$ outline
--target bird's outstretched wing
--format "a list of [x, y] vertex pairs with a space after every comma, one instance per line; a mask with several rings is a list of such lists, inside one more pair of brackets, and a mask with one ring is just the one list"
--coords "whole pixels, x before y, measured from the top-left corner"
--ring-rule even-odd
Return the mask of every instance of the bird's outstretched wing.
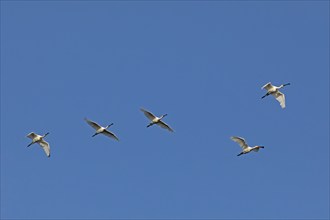
[[279, 91], [276, 91], [278, 92], [272, 94], [280, 104], [282, 108], [285, 108], [285, 95]]
[[170, 132], [174, 132], [174, 130], [168, 125], [164, 122], [163, 121], [159, 121], [157, 124], [163, 128], [164, 128], [170, 131]]
[[239, 137], [235, 136], [232, 136], [231, 139], [235, 142], [239, 144], [242, 148], [244, 151], [244, 149], [248, 148], [248, 146], [244, 138]]
[[152, 120], [156, 118], [156, 116], [150, 112], [142, 108], [140, 109], [148, 119], [152, 121]]
[[43, 140], [39, 142], [40, 146], [42, 147], [44, 151], [48, 158], [49, 156], [50, 158], [50, 147], [48, 143], [49, 142], [47, 142]]
[[100, 125], [95, 122], [90, 120], [86, 118], [85, 117], [85, 121], [92, 127], [96, 130], [100, 129], [102, 127]]
[[107, 130], [104, 130], [102, 133], [107, 136], [116, 140], [119, 141], [118, 137], [113, 133]]
[[266, 84], [260, 89], [266, 89], [268, 91], [273, 88], [273, 84], [272, 86], [271, 82], [270, 82]]
[[29, 137], [31, 139], [33, 139], [38, 136], [38, 135], [33, 132], [30, 133], [26, 136]]

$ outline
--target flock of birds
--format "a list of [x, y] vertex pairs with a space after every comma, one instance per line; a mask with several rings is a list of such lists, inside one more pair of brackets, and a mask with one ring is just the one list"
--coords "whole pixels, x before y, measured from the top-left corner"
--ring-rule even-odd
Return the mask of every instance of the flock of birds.
[[[262, 98], [262, 99], [272, 94], [280, 104], [281, 108], [285, 108], [285, 95], [278, 90], [282, 88], [290, 84], [290, 83], [279, 85], [281, 86], [274, 86], [269, 82], [261, 88], [267, 90], [267, 92]], [[49, 132], [43, 135], [39, 135], [33, 132], [32, 132], [27, 135], [28, 138], [32, 139], [32, 141], [27, 147], [31, 146], [33, 144], [38, 143], [43, 149], [47, 157], [50, 157], [50, 144], [43, 139], [49, 134]], [[141, 108], [141, 110], [144, 114], [151, 122], [146, 126], [149, 127], [155, 124], [171, 132], [174, 132], [174, 130], [162, 120], [167, 114], [162, 115], [159, 117], [156, 116], [151, 112]], [[85, 120], [91, 127], [95, 129], [95, 133], [91, 136], [94, 137], [99, 134], [103, 134], [118, 141], [120, 139], [112, 132], [107, 129], [114, 124], [112, 123], [104, 127], [100, 126], [99, 124], [86, 118]], [[231, 139], [235, 142], [239, 144], [243, 151], [236, 156], [249, 153], [250, 151], [258, 152], [260, 148], [264, 148], [264, 146], [258, 146], [250, 147], [247, 143], [243, 137], [232, 136]]]

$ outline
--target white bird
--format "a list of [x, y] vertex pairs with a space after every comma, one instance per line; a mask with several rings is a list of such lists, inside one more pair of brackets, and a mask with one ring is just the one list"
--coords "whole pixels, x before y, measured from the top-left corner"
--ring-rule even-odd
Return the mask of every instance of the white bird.
[[91, 127], [93, 127], [96, 131], [97, 132], [93, 135], [91, 136], [93, 137], [101, 133], [105, 135], [118, 141], [119, 141], [118, 137], [113, 133], [107, 130], [105, 130], [114, 124], [112, 123], [109, 125], [105, 127], [103, 127], [98, 124], [97, 123], [87, 119], [86, 117], [85, 120]]
[[33, 131], [26, 136], [32, 139], [32, 141], [27, 147], [31, 146], [32, 144], [37, 143], [42, 147], [44, 151], [48, 158], [49, 156], [50, 158], [50, 148], [49, 143], [46, 142], [43, 138], [47, 136], [50, 133], [48, 132], [42, 136], [34, 133]]
[[233, 137], [229, 137], [235, 142], [238, 143], [243, 150], [241, 153], [236, 156], [238, 156], [251, 152], [252, 150], [256, 152], [258, 152], [260, 148], [264, 148], [264, 146], [256, 146], [252, 147], [248, 146], [244, 138], [239, 137], [235, 136], [231, 136]]
[[156, 117], [155, 115], [148, 111], [142, 108], [140, 109], [149, 120], [151, 120], [151, 122], [146, 126], [149, 127], [155, 124], [156, 124], [170, 131], [170, 132], [174, 132], [174, 130], [168, 125], [164, 122], [161, 120], [166, 116], [168, 115], [166, 114], [165, 114], [159, 117]]
[[271, 84], [271, 82], [269, 82], [260, 89], [266, 89], [267, 91], [267, 92], [262, 98], [262, 99], [269, 95], [273, 95], [280, 104], [282, 108], [285, 108], [285, 95], [278, 90], [282, 88], [285, 86], [290, 85], [290, 83], [283, 84], [278, 87]]

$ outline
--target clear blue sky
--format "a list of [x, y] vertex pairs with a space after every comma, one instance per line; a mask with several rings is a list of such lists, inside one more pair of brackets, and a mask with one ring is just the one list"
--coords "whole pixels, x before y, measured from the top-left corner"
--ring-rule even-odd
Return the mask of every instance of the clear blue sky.
[[[323, 1], [128, 1], [1, 1], [1, 218], [89, 218], [253, 218], [292, 218], [329, 219], [329, 1]], [[260, 89], [267, 81], [277, 85], [289, 82], [292, 84], [282, 90], [286, 95], [287, 108], [283, 110], [273, 97], [261, 98], [266, 92]], [[120, 143], [104, 136], [90, 137], [95, 132], [84, 122], [84, 116], [103, 124], [115, 123], [111, 129], [120, 139]], [[169, 113], [165, 120], [176, 132], [172, 133], [158, 127], [146, 128], [148, 121], [138, 108], [143, 107], [158, 115]], [[50, 143], [52, 156], [48, 159], [38, 144], [26, 149], [30, 140], [25, 136], [32, 131], [41, 134], [50, 132], [46, 139]], [[236, 156], [242, 149], [228, 137], [235, 135], [244, 137], [250, 145], [264, 145], [265, 149], [240, 157]]]

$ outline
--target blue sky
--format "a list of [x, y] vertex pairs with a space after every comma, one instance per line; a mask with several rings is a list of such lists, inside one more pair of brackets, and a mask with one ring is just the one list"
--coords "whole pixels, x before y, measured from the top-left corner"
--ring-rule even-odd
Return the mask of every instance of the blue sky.
[[[122, 1], [1, 1], [1, 219], [74, 218], [214, 218], [222, 219], [289, 218], [329, 219], [329, 1], [323, 1]], [[283, 110], [273, 97], [259, 99], [266, 93], [260, 89], [267, 81], [277, 85], [290, 82], [291, 86], [283, 88], [287, 107]], [[165, 120], [176, 132], [171, 133], [156, 126], [146, 128], [148, 121], [138, 108], [143, 107], [158, 115], [168, 113]], [[120, 139], [119, 143], [104, 136], [91, 137], [94, 132], [84, 121], [84, 116], [105, 126], [113, 121], [111, 129]], [[40, 134], [51, 132], [46, 138], [51, 147], [51, 157], [47, 158], [38, 144], [26, 149], [31, 140], [25, 136], [32, 131]], [[229, 137], [234, 135], [244, 137], [250, 145], [264, 145], [265, 149], [239, 157], [235, 156], [242, 150]]]

